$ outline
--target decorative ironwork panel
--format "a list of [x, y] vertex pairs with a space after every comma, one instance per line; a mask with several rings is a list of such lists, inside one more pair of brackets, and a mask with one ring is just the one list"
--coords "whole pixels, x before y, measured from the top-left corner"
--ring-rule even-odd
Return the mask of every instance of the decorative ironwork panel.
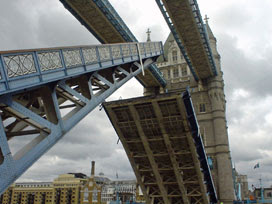
[[153, 42], [155, 49], [156, 52], [159, 51], [159, 46], [157, 42], [155, 42], [154, 44]]
[[122, 49], [123, 57], [127, 57], [130, 56], [130, 52], [129, 45], [122, 45]]
[[93, 63], [98, 61], [97, 58], [96, 52], [96, 48], [94, 47], [90, 48], [83, 48], [82, 50], [84, 59], [86, 64], [88, 64]]
[[114, 60], [115, 59], [121, 58], [121, 50], [119, 45], [117, 46], [112, 46], [111, 48], [112, 52], [112, 56]]
[[50, 52], [42, 52], [38, 53], [38, 57], [39, 63], [41, 70], [42, 71], [52, 70], [55, 69], [62, 68], [61, 58], [60, 57], [60, 53], [57, 51], [54, 51]]
[[153, 43], [149, 43], [150, 47], [152, 53], [156, 51], [155, 46], [155, 44]]
[[132, 44], [131, 47], [131, 52], [133, 56], [138, 55], [137, 49], [137, 45], [136, 44]]
[[110, 60], [111, 59], [110, 56], [110, 52], [109, 47], [108, 47], [100, 46], [102, 47], [98, 47], [99, 55], [100, 55], [100, 59], [101, 61]]
[[142, 43], [139, 44], [141, 54], [145, 54], [145, 51], [144, 44]]
[[4, 60], [7, 71], [7, 74], [9, 78], [25, 75], [37, 72], [34, 62], [33, 55], [31, 54], [22, 54], [18, 55], [14, 55], [4, 56]]
[[156, 51], [160, 51], [161, 47], [161, 44], [158, 42], [156, 42]]
[[73, 50], [65, 50], [63, 51], [64, 59], [66, 66], [66, 67], [70, 67], [80, 65], [82, 65], [82, 63], [80, 55], [80, 51], [79, 49], [75, 49]]
[[151, 51], [150, 47], [150, 43], [146, 43], [145, 46], [146, 53], [150, 53]]

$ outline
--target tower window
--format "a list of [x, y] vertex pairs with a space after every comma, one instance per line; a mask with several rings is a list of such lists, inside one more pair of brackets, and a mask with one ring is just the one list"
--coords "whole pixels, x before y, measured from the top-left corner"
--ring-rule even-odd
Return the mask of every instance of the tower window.
[[177, 60], [177, 51], [173, 51], [172, 54], [172, 58], [175, 63]]
[[188, 75], [187, 71], [187, 67], [182, 67], [182, 76], [187, 76]]
[[172, 78], [171, 77], [171, 70], [167, 70], [168, 75], [167, 73], [168, 76], [168, 79]]
[[202, 104], [199, 104], [199, 112], [201, 113], [205, 113], [206, 112], [206, 108], [204, 103], [200, 103]]
[[179, 77], [179, 69], [178, 68], [174, 68], [173, 73], [173, 77], [175, 78]]

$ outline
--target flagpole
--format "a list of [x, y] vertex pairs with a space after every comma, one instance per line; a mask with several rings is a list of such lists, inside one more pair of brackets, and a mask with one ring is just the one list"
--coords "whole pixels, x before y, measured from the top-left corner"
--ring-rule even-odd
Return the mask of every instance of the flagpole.
[[257, 167], [259, 169], [260, 177], [259, 182], [260, 180], [260, 184], [261, 198], [261, 203], [264, 203], [264, 190], [262, 184], [262, 174], [261, 176], [260, 166], [258, 162]]

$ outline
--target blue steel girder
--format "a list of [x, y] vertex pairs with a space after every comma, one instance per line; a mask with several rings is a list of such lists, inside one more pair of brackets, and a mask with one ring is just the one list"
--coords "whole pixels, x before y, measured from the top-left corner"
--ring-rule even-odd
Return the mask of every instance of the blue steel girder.
[[195, 71], [191, 61], [183, 45], [173, 24], [170, 17], [169, 16], [164, 6], [162, 1], [160, 0], [156, 0], [157, 3], [168, 25], [175, 39], [178, 46], [179, 46], [180, 50], [183, 55], [185, 60], [189, 67], [191, 72], [193, 75], [196, 81], [200, 80], [199, 79]]
[[[209, 74], [204, 74], [202, 75], [198, 73], [199, 66], [194, 66], [199, 59], [197, 58], [195, 59], [191, 57], [192, 53], [188, 45], [188, 40], [183, 41], [183, 35], [179, 28], [178, 28], [177, 24], [182, 22], [177, 22], [176, 17], [176, 13], [169, 14], [169, 9], [167, 4], [173, 3], [173, 1], [167, 0], [156, 0], [157, 3], [170, 29], [183, 55], [196, 81], [197, 81], [201, 78], [206, 78], [210, 76]], [[179, 0], [174, 2], [176, 6], [176, 4], [180, 4], [183, 2], [187, 2], [183, 4], [189, 5], [189, 8], [183, 8], [186, 10], [179, 10], [179, 14], [182, 14], [188, 18], [193, 18], [193, 24], [189, 26], [192, 28], [196, 27], [200, 39], [199, 50], [203, 47], [207, 60], [208, 60], [207, 65], [207, 69], [211, 69], [213, 75], [217, 75], [216, 67], [210, 46], [209, 42], [209, 38], [208, 38], [206, 29], [203, 23], [199, 8], [196, 0]], [[192, 36], [190, 33], [187, 34]]]
[[[83, 25], [102, 43], [108, 43], [135, 42], [139, 42], [110, 3], [108, 0], [93, 0], [85, 1], [81, 0], [77, 1], [67, 0], [60, 0], [63, 4], [65, 8], [71, 12], [77, 19]], [[145, 87], [152, 86], [159, 86], [166, 87], [166, 81], [163, 77], [162, 74], [155, 64], [152, 64], [148, 69], [149, 74], [159, 83], [152, 82], [152, 80], [145, 79], [146, 77], [140, 75], [135, 78]]]
[[186, 108], [186, 112], [188, 121], [189, 121], [192, 132], [193, 139], [196, 146], [196, 150], [199, 158], [200, 164], [200, 166], [204, 175], [204, 180], [206, 184], [207, 188], [207, 192], [210, 198], [210, 202], [213, 203], [217, 203], [217, 195], [209, 165], [204, 145], [200, 134], [199, 127], [195, 113], [190, 93], [187, 89], [182, 95], [183, 101]]
[[0, 95], [24, 89], [33, 87], [57, 80], [68, 78], [88, 72], [96, 71], [113, 66], [117, 66], [126, 63], [139, 60], [139, 53], [143, 59], [160, 55], [163, 53], [162, 42], [152, 42], [148, 43], [139, 43], [140, 51], [138, 48], [137, 43], [130, 43], [92, 46], [70, 47], [44, 49], [16, 51], [6, 51], [0, 52]]
[[[162, 52], [161, 46], [156, 45], [157, 49], [147, 53], [142, 49], [141, 55], [143, 62], [143, 67], [141, 66], [139, 53], [135, 42], [126, 44], [81, 47], [64, 48], [60, 49], [56, 48], [43, 50], [30, 50], [23, 52], [14, 51], [10, 53], [8, 52], [1, 52], [1, 65], [0, 69], [1, 73], [0, 118], [0, 194], [22, 174], [72, 128], [82, 119], [116, 90], [133, 77], [134, 77], [151, 65]], [[19, 135], [27, 144], [11, 152], [10, 141], [16, 139]], [[35, 139], [30, 140], [22, 136], [31, 136]], [[67, 53], [72, 52], [68, 58]]]

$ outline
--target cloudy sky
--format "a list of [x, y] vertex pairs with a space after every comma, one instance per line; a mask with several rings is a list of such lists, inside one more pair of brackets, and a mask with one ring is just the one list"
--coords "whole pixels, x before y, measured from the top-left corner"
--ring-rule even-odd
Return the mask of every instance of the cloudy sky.
[[[271, 85], [272, 73], [269, 59], [272, 55], [271, 33], [272, 29], [271, 18], [272, 1], [268, 0], [257, 1], [253, 0], [230, 0], [226, 1], [210, 0], [198, 0], [203, 18], [206, 13], [210, 18], [209, 23], [217, 39], [219, 51], [221, 55], [227, 101], [227, 112], [229, 136], [232, 158], [237, 170], [242, 174], [247, 174], [250, 183], [259, 186], [258, 178], [262, 177], [263, 183], [267, 186], [272, 184], [272, 138], [271, 134], [272, 126], [272, 96]], [[132, 170], [121, 145], [117, 143], [117, 137], [104, 111], [94, 110], [66, 135], [63, 139], [44, 155], [21, 177], [18, 181], [51, 181], [60, 174], [68, 172], [81, 172], [90, 175], [90, 164], [92, 160], [96, 160], [96, 173], [102, 172], [113, 179], [118, 171], [119, 178], [134, 178]], [[35, 48], [77, 45], [98, 44], [97, 40], [66, 10], [58, 0], [0, 0], [0, 50]], [[159, 40], [164, 42], [169, 34], [169, 30], [154, 0], [110, 0], [110, 1], [139, 41], [146, 41], [146, 28], [150, 28], [152, 32], [151, 36], [152, 40]], [[111, 96], [109, 100], [138, 96], [142, 94], [142, 88], [136, 80], [132, 80]], [[261, 164], [259, 169], [253, 171], [253, 167], [257, 162]]]

